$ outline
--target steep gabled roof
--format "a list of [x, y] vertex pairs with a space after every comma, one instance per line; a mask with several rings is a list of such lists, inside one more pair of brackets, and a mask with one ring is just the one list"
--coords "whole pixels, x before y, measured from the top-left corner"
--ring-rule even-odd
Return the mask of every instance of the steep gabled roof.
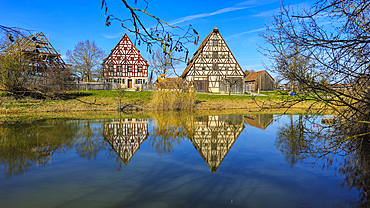
[[209, 32], [209, 34], [201, 43], [197, 50], [193, 55], [192, 59], [190, 61], [184, 71], [180, 77], [183, 78], [184, 78], [190, 69], [192, 65], [191, 63], [194, 63], [194, 59], [195, 61], [201, 53], [200, 52], [204, 47], [206, 43], [207, 43], [209, 38], [210, 38], [212, 33], [213, 33], [215, 29], [218, 30], [218, 29], [216, 26], [210, 34]]
[[147, 60], [142, 57], [139, 50], [138, 50], [127, 35], [126, 32], [121, 38], [119, 41], [111, 51], [107, 57], [103, 60], [103, 64], [104, 63], [109, 59], [110, 56], [111, 58], [112, 53], [115, 51], [122, 41], [124, 41], [125, 38], [127, 38], [129, 42], [130, 42], [133, 47], [133, 48], [137, 50], [141, 58], [143, 58], [144, 61], [147, 62]]
[[264, 73], [265, 73], [269, 76], [270, 76], [272, 80], [274, 80], [272, 76], [265, 70], [261, 70], [263, 71], [253, 72], [252, 72], [245, 78], [245, 82], [250, 82], [255, 81]]
[[[188, 64], [184, 71], [180, 77], [183, 78], [185, 77], [190, 70], [193, 65], [195, 64], [195, 60], [197, 60], [212, 35], [213, 34], [219, 33], [218, 29], [219, 28], [215, 27], [214, 28], [204, 40], [203, 40], [198, 48], [195, 53], [194, 53], [192, 58]], [[239, 67], [241, 69], [240, 65], [239, 64], [236, 60], [234, 55], [232, 53], [230, 49], [226, 43], [226, 42], [220, 34], [221, 39], [225, 44], [225, 45], [230, 52], [233, 58], [235, 59], [236, 63]], [[243, 74], [245, 73], [242, 70]]]

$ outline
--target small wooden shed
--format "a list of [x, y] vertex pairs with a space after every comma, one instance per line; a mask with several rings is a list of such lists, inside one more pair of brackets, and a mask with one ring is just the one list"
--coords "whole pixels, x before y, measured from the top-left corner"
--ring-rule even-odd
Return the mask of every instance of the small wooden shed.
[[255, 72], [251, 72], [245, 79], [245, 91], [258, 91], [256, 90], [265, 91], [270, 91], [274, 90], [274, 80], [272, 76], [265, 70], [261, 71]]

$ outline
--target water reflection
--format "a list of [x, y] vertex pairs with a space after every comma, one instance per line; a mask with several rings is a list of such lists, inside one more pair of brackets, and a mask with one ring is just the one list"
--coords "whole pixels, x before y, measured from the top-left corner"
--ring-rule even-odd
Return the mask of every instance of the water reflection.
[[[111, 200], [120, 200], [124, 204], [130, 206], [130, 202], [138, 203], [156, 201], [158, 206], [164, 201], [172, 201], [175, 205], [179, 200], [190, 201], [197, 198], [192, 205], [196, 206], [206, 199], [209, 206], [229, 203], [231, 199], [237, 199], [238, 206], [258, 205], [262, 201], [270, 201], [268, 208], [275, 204], [296, 207], [332, 204], [338, 200], [320, 198], [320, 202], [309, 204], [318, 196], [310, 192], [330, 193], [335, 198], [346, 198], [347, 188], [358, 189], [360, 194], [359, 201], [345, 201], [334, 205], [341, 207], [348, 206], [353, 207], [368, 206], [370, 179], [369, 169], [370, 155], [370, 139], [363, 137], [337, 145], [345, 138], [344, 132], [327, 125], [336, 122], [333, 117], [299, 115], [282, 117], [282, 121], [273, 124], [273, 115], [210, 115], [198, 116], [190, 112], [153, 112], [152, 119], [130, 118], [111, 120], [50, 120], [0, 126], [0, 168], [9, 179], [1, 178], [0, 184], [6, 186], [3, 190], [13, 187], [13, 192], [4, 191], [0, 193], [0, 201], [4, 202], [7, 196], [14, 196], [18, 191], [14, 187], [25, 184], [30, 200], [36, 195], [43, 197], [56, 187], [55, 195], [51, 196], [63, 201], [67, 195], [61, 195], [61, 188], [65, 194], [70, 190], [83, 193], [87, 200], [93, 201], [100, 196], [105, 203], [108, 195], [112, 195]], [[314, 172], [307, 163], [312, 162], [318, 164], [319, 159], [330, 171]], [[345, 193], [334, 190], [339, 177], [334, 176], [334, 172], [343, 175], [341, 182]], [[113, 167], [119, 165], [118, 170], [129, 163], [121, 175]], [[42, 178], [44, 186], [34, 185]], [[26, 177], [14, 177], [29, 171]], [[254, 128], [244, 128], [247, 124]], [[15, 202], [9, 198], [8, 204]], [[34, 169], [45, 166], [49, 168]]]
[[78, 129], [74, 124], [66, 122], [62, 120], [53, 120], [51, 121], [43, 121], [18, 124], [6, 124], [0, 125], [0, 162], [2, 170], [7, 177], [23, 173], [36, 166], [44, 166], [49, 163], [51, 163], [51, 156], [57, 152], [61, 153], [72, 148], [74, 139]]
[[117, 121], [106, 123], [104, 127], [104, 138], [122, 161], [126, 165], [128, 164], [133, 156], [140, 148], [143, 142], [147, 139], [148, 135], [148, 119], [136, 118], [129, 119], [121, 119]]
[[150, 146], [156, 150], [158, 154], [163, 155], [169, 155], [173, 150], [175, 146], [180, 145], [183, 139], [191, 137], [194, 133], [195, 128], [194, 125], [194, 115], [190, 112], [155, 112], [152, 114], [153, 122], [153, 129], [151, 133], [151, 137], [149, 142]]
[[213, 173], [217, 173], [216, 172], [219, 166], [237, 139], [244, 128], [243, 115], [228, 115], [224, 116], [210, 116], [196, 117], [195, 122], [195, 129], [193, 137], [190, 138], [194, 146], [198, 151]]
[[288, 163], [292, 166], [296, 165], [299, 161], [310, 162], [314, 165], [320, 160], [323, 164], [323, 169], [333, 166], [336, 171], [345, 176], [344, 182], [340, 185], [350, 189], [355, 188], [360, 192], [359, 201], [347, 201], [335, 204], [338, 207], [369, 207], [370, 193], [369, 189], [370, 185], [370, 139], [368, 135], [352, 137], [344, 129], [336, 128], [334, 124], [336, 118], [332, 116], [328, 118], [299, 115], [297, 120], [290, 116], [290, 122], [282, 127], [278, 129], [275, 144], [285, 157]]
[[96, 159], [98, 153], [103, 151], [107, 149], [107, 144], [101, 139], [101, 135], [103, 134], [102, 124], [100, 123], [103, 121], [96, 121], [88, 120], [84, 121], [76, 120], [74, 121], [68, 121], [71, 123], [75, 125], [78, 130], [74, 136], [74, 144], [75, 142], [74, 148], [77, 152], [77, 153], [81, 158], [85, 158], [88, 160], [92, 159]]
[[272, 123], [273, 119], [273, 115], [271, 114], [259, 114], [257, 115], [245, 115], [244, 118], [245, 124], [247, 124], [254, 127], [264, 130]]
[[202, 116], [196, 116], [190, 113], [176, 112], [170, 115], [166, 113], [158, 113], [154, 115], [155, 121], [156, 121], [153, 127], [152, 137], [150, 141], [151, 146], [155, 148], [160, 155], [169, 155], [176, 145], [180, 145], [182, 140], [186, 138], [190, 139], [196, 149], [207, 164], [213, 173], [216, 173], [217, 169], [244, 128], [243, 115], [224, 115]]

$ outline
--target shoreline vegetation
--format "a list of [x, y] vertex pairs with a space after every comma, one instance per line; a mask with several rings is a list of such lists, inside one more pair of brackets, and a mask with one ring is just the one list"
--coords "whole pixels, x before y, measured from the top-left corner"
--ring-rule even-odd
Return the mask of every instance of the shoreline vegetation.
[[[151, 111], [172, 110], [177, 108], [162, 109], [157, 106], [162, 106], [165, 102], [167, 107], [170, 100], [163, 100], [158, 103], [158, 96], [164, 96], [156, 92], [134, 91], [79, 91], [66, 93], [60, 100], [38, 100], [27, 98], [21, 100], [17, 100], [4, 96], [0, 97], [0, 121], [32, 119], [72, 118], [86, 119], [91, 118], [114, 118], [122, 115], [118, 113], [119, 109], [127, 116], [132, 114], [139, 115], [149, 115]], [[205, 113], [224, 114], [254, 114], [258, 113], [293, 114], [309, 114], [323, 108], [322, 105], [307, 101], [295, 105], [289, 108], [280, 107], [286, 100], [286, 95], [280, 95], [274, 92], [266, 93], [264, 92], [266, 96], [253, 96], [245, 94], [235, 94], [231, 95], [219, 94], [208, 94], [198, 93], [189, 97], [194, 103], [191, 108], [186, 108], [183, 110], [191, 110], [200, 115]], [[182, 96], [180, 104], [186, 102]], [[171, 101], [176, 98], [169, 96]], [[186, 106], [191, 106], [188, 102]], [[324, 112], [329, 114], [331, 112]]]

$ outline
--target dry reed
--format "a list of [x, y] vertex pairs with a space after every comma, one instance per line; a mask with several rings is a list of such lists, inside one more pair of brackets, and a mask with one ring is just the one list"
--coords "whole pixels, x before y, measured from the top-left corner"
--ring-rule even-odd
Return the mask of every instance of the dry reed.
[[177, 79], [173, 80], [169, 80], [165, 82], [156, 83], [155, 88], [156, 89], [153, 95], [153, 99], [149, 105], [152, 109], [159, 110], [190, 110], [195, 108], [196, 100], [196, 92], [194, 87], [192, 83], [182, 80]]

